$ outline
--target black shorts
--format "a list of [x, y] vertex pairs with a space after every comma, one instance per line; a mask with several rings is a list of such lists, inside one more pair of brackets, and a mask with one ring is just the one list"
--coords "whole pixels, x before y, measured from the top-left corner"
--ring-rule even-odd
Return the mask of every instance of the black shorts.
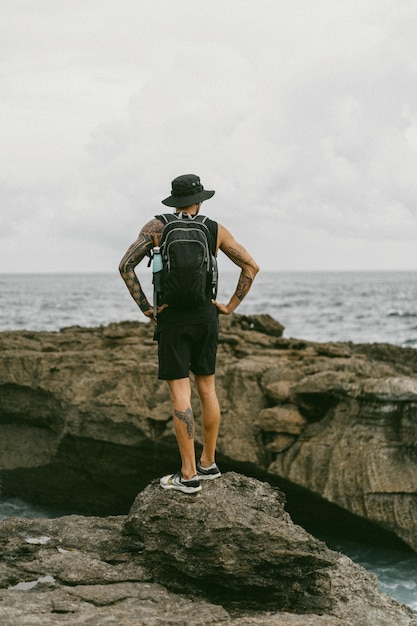
[[211, 375], [215, 373], [216, 358], [219, 332], [218, 320], [193, 324], [170, 326], [157, 331], [159, 366], [158, 378], [164, 380], [174, 380], [189, 377], [190, 370], [196, 375]]

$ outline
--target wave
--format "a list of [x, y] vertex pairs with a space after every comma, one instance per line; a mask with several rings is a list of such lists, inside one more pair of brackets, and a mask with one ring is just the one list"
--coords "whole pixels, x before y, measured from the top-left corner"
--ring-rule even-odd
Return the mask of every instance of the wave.
[[417, 312], [411, 311], [391, 310], [389, 310], [387, 314], [388, 317], [412, 318], [417, 318]]

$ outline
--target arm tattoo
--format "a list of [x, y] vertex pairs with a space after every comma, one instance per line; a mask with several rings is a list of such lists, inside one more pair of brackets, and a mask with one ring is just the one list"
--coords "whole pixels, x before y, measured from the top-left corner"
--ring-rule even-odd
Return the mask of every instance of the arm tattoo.
[[181, 422], [185, 423], [187, 430], [188, 439], [192, 439], [194, 435], [194, 421], [193, 412], [191, 408], [187, 408], [184, 412], [175, 410], [175, 415]]
[[239, 278], [238, 284], [236, 288], [235, 294], [237, 298], [241, 301], [242, 301], [247, 294], [253, 282], [251, 278], [243, 274], [243, 272], [242, 272]]
[[245, 265], [250, 265], [253, 260], [248, 254], [246, 250], [239, 244], [235, 244], [237, 246], [228, 248], [226, 253], [229, 258], [236, 264], [242, 268]]
[[242, 251], [237, 247], [230, 247], [228, 251], [228, 255], [230, 259], [240, 265], [242, 261]]
[[137, 239], [128, 249], [120, 263], [119, 268], [120, 273], [128, 288], [133, 298], [143, 312], [150, 311], [151, 307], [143, 291], [134, 269], [142, 260], [148, 252], [153, 246], [155, 234], [157, 237], [163, 227], [162, 223], [158, 219], [153, 219], [144, 226]]

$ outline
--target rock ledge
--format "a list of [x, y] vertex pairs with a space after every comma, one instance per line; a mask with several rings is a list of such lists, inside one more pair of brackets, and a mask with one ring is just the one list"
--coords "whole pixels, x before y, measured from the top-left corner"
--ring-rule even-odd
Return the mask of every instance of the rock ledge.
[[138, 495], [128, 517], [89, 518], [71, 516], [50, 520], [20, 520], [10, 518], [0, 524], [0, 598], [2, 626], [74, 626], [83, 624], [93, 626], [156, 626], [161, 624], [181, 626], [373, 626], [417, 626], [417, 614], [377, 590], [375, 577], [343, 556], [329, 549], [293, 523], [284, 509], [284, 495], [267, 484], [233, 473], [226, 473], [222, 478], [204, 485], [203, 491], [194, 496], [164, 491], [154, 482]]

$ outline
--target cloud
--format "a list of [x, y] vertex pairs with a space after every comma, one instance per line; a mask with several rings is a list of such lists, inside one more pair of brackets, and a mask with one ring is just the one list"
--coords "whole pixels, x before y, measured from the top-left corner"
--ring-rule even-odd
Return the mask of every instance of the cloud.
[[[102, 258], [112, 258], [122, 252], [144, 222], [162, 209], [161, 198], [168, 194], [171, 179], [184, 172], [197, 172], [207, 187], [217, 189], [209, 209], [214, 218], [225, 222], [240, 239], [260, 251], [268, 241], [267, 263], [280, 266], [284, 250], [287, 265], [333, 267], [335, 246], [350, 256], [354, 246], [366, 265], [366, 249], [372, 250], [371, 265], [377, 257], [383, 265], [386, 242], [412, 242], [417, 234], [416, 205], [417, 127], [415, 41], [417, 10], [412, 0], [362, 2], [246, 0], [199, 2], [175, 1], [101, 3], [96, 0], [22, 2], [8, 3], [0, 33], [7, 38], [2, 68], [7, 88], [0, 102], [5, 142], [0, 160], [5, 183], [0, 187], [3, 220], [2, 239], [16, 237], [23, 221], [41, 241], [50, 234], [88, 250], [88, 242], [104, 252]], [[311, 247], [311, 238], [321, 242], [321, 248]], [[410, 267], [417, 263], [415, 256], [409, 258]]]
[[[401, 31], [399, 22], [389, 27], [380, 21], [363, 25], [361, 38], [352, 21], [346, 37], [333, 23], [331, 58], [325, 58], [329, 53], [328, 42], [318, 41], [306, 30], [309, 40], [292, 61], [288, 49], [283, 58], [278, 56], [282, 42], [261, 55], [262, 64], [254, 65], [256, 58], [249, 61], [243, 45], [236, 51], [224, 45], [202, 42], [196, 50], [191, 43], [178, 45], [171, 54], [162, 45], [162, 58], [166, 60], [149, 78], [140, 91], [131, 98], [128, 121], [117, 130], [115, 126], [99, 129], [89, 149], [93, 170], [95, 160], [116, 169], [128, 188], [137, 171], [137, 183], [130, 198], [147, 196], [153, 204], [161, 192], [161, 183], [180, 172], [195, 168], [204, 172], [207, 178], [223, 184], [238, 203], [240, 215], [265, 209], [290, 222], [298, 218], [307, 220], [310, 228], [323, 228], [335, 236], [410, 237], [415, 235], [414, 203], [416, 180], [412, 173], [416, 169], [415, 130], [415, 70], [410, 45], [390, 36]], [[401, 14], [398, 19], [406, 23], [406, 14]]]

